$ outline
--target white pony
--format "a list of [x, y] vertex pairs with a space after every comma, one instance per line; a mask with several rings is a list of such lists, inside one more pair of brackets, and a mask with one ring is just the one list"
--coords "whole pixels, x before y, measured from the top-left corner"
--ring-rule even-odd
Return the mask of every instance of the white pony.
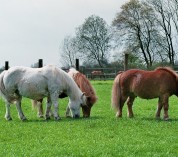
[[52, 65], [48, 65], [41, 68], [31, 68], [19, 66], [17, 67], [13, 67], [6, 71], [0, 74], [0, 90], [2, 95], [5, 99], [6, 103], [6, 112], [5, 117], [7, 120], [11, 120], [10, 109], [10, 104], [16, 102], [16, 107], [18, 111], [19, 116], [21, 120], [26, 120], [26, 119], [21, 108], [21, 104], [22, 96], [35, 100], [40, 100], [47, 96], [46, 119], [50, 119], [49, 112], [53, 103], [54, 107], [54, 117], [56, 121], [60, 119], [58, 112], [58, 96], [62, 93], [66, 93], [69, 97], [69, 107], [71, 111], [73, 119], [80, 117], [80, 105], [86, 105], [86, 98], [85, 96], [78, 87], [74, 81], [67, 73], [60, 69]]

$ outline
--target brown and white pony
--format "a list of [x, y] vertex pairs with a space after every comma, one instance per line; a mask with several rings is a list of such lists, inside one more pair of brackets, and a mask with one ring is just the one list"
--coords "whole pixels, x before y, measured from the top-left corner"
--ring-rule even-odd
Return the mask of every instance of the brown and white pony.
[[[90, 117], [90, 115], [91, 109], [94, 104], [97, 100], [97, 97], [94, 89], [89, 81], [86, 77], [86, 76], [81, 73], [73, 68], [69, 70], [68, 75], [71, 76], [78, 86], [82, 92], [84, 92], [87, 99], [86, 100], [86, 104], [88, 105], [84, 106], [80, 106], [82, 107], [83, 114], [83, 117]], [[32, 102], [33, 106], [38, 106], [38, 113], [39, 117], [42, 117], [43, 113], [42, 103], [42, 99], [41, 102], [33, 101]], [[69, 105], [66, 110], [66, 116], [70, 116], [70, 114]], [[59, 98], [63, 98], [67, 96], [65, 95], [67, 94], [63, 93], [59, 95]]]
[[134, 101], [137, 96], [144, 99], [149, 99], [158, 98], [158, 105], [156, 114], [156, 118], [160, 118], [161, 109], [164, 108], [164, 120], [168, 120], [169, 116], [168, 115], [168, 110], [169, 106], [168, 102], [170, 96], [174, 95], [178, 96], [178, 76], [172, 69], [165, 67], [160, 67], [152, 71], [147, 71], [135, 69], [128, 70], [124, 72], [117, 75], [114, 81], [112, 89], [112, 103], [113, 107], [117, 109], [117, 113], [116, 116], [118, 117], [122, 117], [122, 110], [123, 106], [127, 99], [128, 112], [128, 116], [130, 117], [134, 117], [132, 107]]

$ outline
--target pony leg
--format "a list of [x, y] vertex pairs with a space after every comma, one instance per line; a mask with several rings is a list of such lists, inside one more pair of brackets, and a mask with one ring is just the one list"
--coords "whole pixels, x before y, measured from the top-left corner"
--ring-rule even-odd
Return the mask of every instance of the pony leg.
[[41, 101], [37, 101], [38, 115], [39, 118], [43, 118], [43, 106], [42, 101], [44, 100], [39, 100]]
[[126, 97], [122, 97], [121, 99], [120, 97], [120, 104], [118, 106], [118, 110], [116, 114], [116, 117], [120, 118], [121, 116], [122, 118], [122, 109], [127, 98]]
[[70, 113], [70, 109], [68, 104], [66, 110], [66, 117], [71, 117]]
[[6, 102], [6, 108], [5, 119], [8, 120], [12, 120], [11, 116], [10, 115], [10, 103], [8, 102]]
[[18, 101], [17, 99], [16, 106], [18, 112], [19, 118], [23, 121], [28, 119], [24, 116], [21, 106], [21, 97]]
[[51, 105], [52, 103], [50, 98], [48, 96], [46, 106], [46, 111], [45, 118], [46, 120], [50, 119], [50, 115], [49, 114], [51, 109]]
[[43, 104], [42, 103], [43, 99], [42, 99], [38, 101], [36, 100], [31, 100], [32, 104], [32, 108], [34, 109], [37, 108], [37, 115], [39, 118], [43, 118], [43, 105], [42, 107]]
[[53, 115], [55, 120], [60, 120], [61, 119], [58, 113], [58, 109], [59, 109], [58, 105], [58, 101], [56, 100], [57, 101], [53, 101], [54, 109]]
[[159, 98], [158, 109], [156, 115], [157, 118], [160, 118], [160, 113], [163, 106], [164, 108], [164, 114], [163, 118], [164, 120], [168, 120], [169, 119], [168, 112], [169, 106], [168, 101], [169, 95], [164, 95], [164, 96]]
[[163, 101], [164, 107], [163, 105], [164, 109], [164, 118], [163, 116], [164, 120], [169, 120], [168, 110], [169, 108], [168, 100], [169, 96], [165, 96], [167, 97], [164, 97]]
[[[54, 107], [54, 110], [53, 115], [55, 120], [59, 120], [60, 118], [58, 112], [59, 107], [58, 103], [58, 99], [59, 93], [55, 92], [56, 93], [52, 93], [51, 96], [51, 101]], [[50, 107], [48, 112], [50, 112], [51, 107]]]
[[156, 115], [156, 119], [160, 119], [160, 116], [163, 105], [163, 103], [161, 103], [161, 98], [159, 98], [158, 103]]
[[134, 116], [132, 108], [133, 103], [135, 99], [135, 97], [133, 97], [129, 96], [127, 100], [128, 112], [128, 117], [130, 118], [134, 117]]

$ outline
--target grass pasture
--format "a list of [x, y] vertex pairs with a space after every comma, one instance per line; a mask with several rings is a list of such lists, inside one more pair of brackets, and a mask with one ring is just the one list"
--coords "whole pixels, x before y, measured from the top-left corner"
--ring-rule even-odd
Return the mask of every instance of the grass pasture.
[[133, 109], [136, 117], [129, 119], [127, 116], [127, 109], [125, 104], [122, 119], [115, 119], [115, 111], [111, 109], [110, 101], [111, 95], [112, 81], [91, 81], [95, 89], [98, 97], [98, 101], [92, 109], [91, 118], [85, 119], [82, 118], [74, 120], [69, 118], [65, 118], [64, 115], [67, 102], [67, 98], [60, 101], [60, 107], [59, 112], [62, 118], [61, 120], [57, 122], [53, 120], [46, 121], [38, 118], [36, 112], [32, 110], [30, 100], [28, 99], [23, 99], [22, 106], [24, 113], [28, 119], [28, 121], [22, 122], [18, 119], [17, 112], [15, 106], [11, 106], [11, 113], [13, 120], [8, 122], [4, 119], [5, 109], [4, 102], [1, 98], [0, 100], [0, 156], [6, 157], [18, 157], [25, 156], [30, 157], [51, 156], [55, 157], [59, 156], [64, 157], [97, 157], [101, 156], [106, 157], [160, 157], [174, 157], [178, 156], [178, 99], [174, 95], [170, 99], [170, 104], [169, 113], [170, 119], [169, 121], [157, 120], [154, 118], [156, 109], [157, 99], [151, 100], [136, 99]]

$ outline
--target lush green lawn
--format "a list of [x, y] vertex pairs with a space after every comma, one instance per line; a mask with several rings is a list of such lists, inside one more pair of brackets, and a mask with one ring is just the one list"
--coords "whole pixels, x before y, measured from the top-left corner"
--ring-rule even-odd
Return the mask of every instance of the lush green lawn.
[[75, 120], [64, 117], [65, 110], [67, 102], [67, 99], [60, 101], [60, 109], [59, 111], [62, 118], [59, 122], [52, 120], [47, 121], [37, 118], [36, 112], [32, 110], [29, 99], [24, 99], [22, 105], [25, 115], [29, 120], [25, 122], [21, 122], [18, 118], [15, 106], [11, 107], [13, 121], [7, 121], [4, 119], [5, 109], [4, 102], [0, 99], [0, 146], [0, 156], [18, 157], [23, 156], [31, 157], [48, 156], [78, 156], [76, 157], [85, 156], [83, 157], [91, 156], [96, 157], [103, 156], [107, 157], [116, 156], [130, 157], [134, 156], [147, 157], [145, 156], [154, 157], [174, 157], [178, 156], [178, 100], [175, 96], [171, 97], [169, 113], [171, 119], [169, 121], [157, 120], [154, 118], [156, 109], [157, 100], [144, 100], [137, 98], [135, 102], [134, 109], [135, 117], [131, 119], [127, 118], [126, 105], [124, 106], [123, 117], [122, 119], [115, 119], [115, 112], [111, 107], [110, 103], [111, 95], [112, 81], [93, 81], [92, 83], [96, 90], [98, 97], [98, 101], [92, 109], [91, 118], [87, 119], [82, 118]]

